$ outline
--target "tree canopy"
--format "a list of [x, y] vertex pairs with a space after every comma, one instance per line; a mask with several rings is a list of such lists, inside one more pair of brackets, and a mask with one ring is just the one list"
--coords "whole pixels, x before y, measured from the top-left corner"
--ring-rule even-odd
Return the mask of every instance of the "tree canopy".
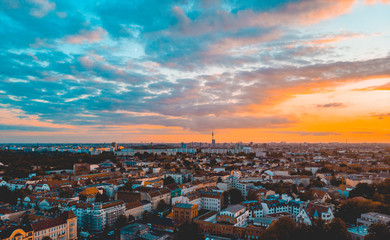
[[242, 194], [240, 190], [236, 189], [233, 188], [228, 191], [230, 200], [230, 204], [237, 204], [243, 201], [244, 200]]
[[382, 224], [371, 224], [368, 230], [369, 234], [367, 235], [365, 239], [368, 240], [389, 240], [390, 238], [390, 222], [386, 224], [388, 225]]
[[325, 240], [347, 240], [351, 239], [344, 222], [340, 218], [335, 218], [328, 224], [321, 220], [317, 220], [313, 222], [313, 224], [309, 226], [305, 225], [296, 225], [292, 219], [288, 218], [282, 218], [274, 224], [269, 227], [263, 234], [261, 238], [263, 240], [291, 240], [300, 239], [304, 240], [308, 239]]
[[163, 181], [164, 183], [162, 184], [167, 185], [175, 183], [175, 181], [171, 176], [169, 176], [163, 179]]

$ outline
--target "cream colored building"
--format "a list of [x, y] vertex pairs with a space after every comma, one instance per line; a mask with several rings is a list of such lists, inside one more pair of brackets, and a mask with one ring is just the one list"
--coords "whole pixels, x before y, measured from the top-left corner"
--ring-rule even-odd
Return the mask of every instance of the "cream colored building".
[[62, 215], [56, 218], [51, 219], [31, 224], [33, 230], [33, 234], [34, 240], [41, 240], [46, 236], [52, 239], [63, 240], [70, 240], [77, 239], [77, 219], [75, 214], [71, 211], [65, 211]]

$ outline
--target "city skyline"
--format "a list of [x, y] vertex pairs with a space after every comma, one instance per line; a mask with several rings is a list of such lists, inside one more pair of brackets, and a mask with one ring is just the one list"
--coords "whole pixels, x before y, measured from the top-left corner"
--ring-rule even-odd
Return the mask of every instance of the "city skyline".
[[92, 1], [77, 1], [55, 2], [44, 0], [2, 1], [0, 11], [1, 34], [0, 59], [0, 143], [52, 143], [139, 142], [211, 142], [211, 132], [215, 133], [215, 142], [337, 142], [344, 143], [369, 142], [390, 143], [390, 20], [390, 0], [356, 0], [334, 1], [314, 0], [262, 1], [255, 3], [248, 1], [111, 1], [103, 3]]

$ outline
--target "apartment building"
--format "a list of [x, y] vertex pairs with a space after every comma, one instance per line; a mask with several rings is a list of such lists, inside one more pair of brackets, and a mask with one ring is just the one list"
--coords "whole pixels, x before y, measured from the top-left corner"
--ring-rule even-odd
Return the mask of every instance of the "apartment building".
[[163, 188], [163, 189], [156, 190], [149, 192], [145, 193], [141, 193], [141, 200], [147, 200], [151, 202], [151, 206], [152, 210], [157, 209], [157, 207], [160, 201], [164, 201], [165, 203], [169, 205], [171, 200], [171, 192], [167, 189]]
[[263, 214], [266, 215], [277, 213], [286, 212], [296, 215], [298, 215], [299, 214], [302, 207], [302, 202], [293, 200], [290, 201], [281, 199], [264, 199], [261, 204], [263, 209]]
[[142, 219], [142, 215], [146, 210], [146, 212], [150, 212], [151, 210], [151, 204], [150, 202], [146, 200], [141, 200], [143, 201], [135, 201], [127, 203], [126, 202], [126, 207], [125, 216], [128, 217], [131, 215], [136, 219], [134, 220], [138, 220]]
[[164, 176], [164, 178], [167, 178], [169, 176], [173, 178], [176, 184], [182, 184], [186, 182], [191, 182], [193, 179], [193, 177], [191, 173], [186, 174], [182, 173], [165, 173]]
[[368, 229], [371, 224], [387, 224], [390, 220], [390, 215], [382, 214], [374, 212], [369, 212], [367, 213], [362, 213], [360, 218], [357, 219], [357, 226], [348, 229], [349, 234], [350, 234], [352, 239], [355, 240], [364, 240], [368, 234]]
[[65, 211], [61, 216], [43, 221], [31, 224], [33, 231], [34, 240], [41, 240], [45, 237], [50, 237], [51, 239], [64, 240], [70, 240], [77, 239], [77, 219], [75, 214], [71, 211]]
[[221, 210], [223, 203], [223, 194], [222, 192], [206, 191], [200, 191], [201, 195], [201, 209], [203, 209], [215, 211], [221, 211]]
[[101, 232], [104, 228], [113, 226], [120, 215], [124, 215], [126, 208], [125, 203], [121, 200], [114, 201], [102, 203], [92, 203], [70, 202], [65, 209], [74, 211], [77, 217], [77, 223], [78, 227], [84, 230], [95, 232]]
[[[220, 215], [214, 211], [210, 211], [195, 218], [194, 221], [198, 226], [200, 232], [207, 235], [216, 236], [220, 236], [220, 239], [259, 239], [264, 231], [264, 228], [260, 227], [257, 227], [253, 225], [249, 225], [245, 227], [234, 226], [233, 224], [228, 224], [224, 221], [218, 222], [217, 217]], [[223, 218], [223, 216], [220, 217]]]
[[198, 206], [195, 204], [178, 203], [174, 205], [172, 209], [173, 211], [172, 217], [177, 220], [188, 223], [192, 223], [193, 219], [194, 218], [198, 216]]
[[236, 205], [232, 205], [227, 208], [219, 213], [216, 218], [217, 222], [224, 223], [224, 222], [239, 227], [244, 227], [247, 225], [247, 221], [249, 216], [249, 212], [244, 205], [236, 204]]
[[249, 213], [249, 218], [256, 218], [263, 217], [264, 215], [263, 207], [259, 201], [245, 201], [241, 203], [248, 209]]
[[386, 223], [390, 222], [390, 215], [383, 214], [374, 212], [367, 212], [369, 213], [365, 213], [361, 214], [361, 217], [357, 219], [357, 225], [363, 225], [368, 227], [369, 226], [372, 224], [388, 224]]

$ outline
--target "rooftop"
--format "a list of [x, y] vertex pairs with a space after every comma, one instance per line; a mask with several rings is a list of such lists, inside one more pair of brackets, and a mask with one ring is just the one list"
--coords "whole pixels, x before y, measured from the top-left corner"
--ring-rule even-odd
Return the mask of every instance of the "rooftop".
[[368, 233], [368, 227], [364, 226], [365, 225], [361, 225], [359, 226], [358, 226], [351, 228], [348, 229], [348, 232], [363, 236], [367, 235]]
[[390, 221], [390, 215], [383, 214], [374, 212], [367, 212], [369, 213], [364, 213], [363, 212], [362, 217], [369, 217], [378, 219], [386, 221]]
[[132, 224], [124, 227], [121, 229], [121, 233], [127, 232], [126, 233], [134, 234], [138, 231], [144, 230], [149, 228], [148, 227], [146, 224], [141, 224], [135, 223], [137, 224]]
[[239, 212], [246, 209], [245, 208], [245, 207], [239, 204], [235, 204], [237, 205], [232, 205], [225, 209], [224, 211], [227, 211], [235, 214], [235, 213]]
[[193, 204], [181, 203], [177, 203], [173, 206], [179, 208], [188, 208], [188, 209], [192, 208]]

